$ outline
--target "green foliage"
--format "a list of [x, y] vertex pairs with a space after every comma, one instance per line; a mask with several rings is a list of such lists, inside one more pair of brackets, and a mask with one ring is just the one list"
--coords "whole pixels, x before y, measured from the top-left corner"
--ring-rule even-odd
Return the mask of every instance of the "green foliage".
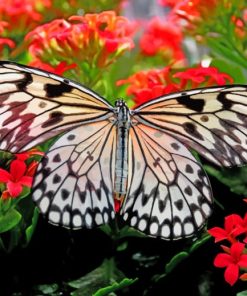
[[245, 195], [247, 191], [247, 181], [246, 177], [247, 171], [247, 167], [245, 167], [226, 169], [222, 168], [220, 170], [208, 165], [205, 165], [204, 167], [208, 174], [215, 177], [218, 180], [226, 186], [233, 192], [240, 195]]
[[74, 280], [68, 283], [69, 286], [76, 289], [75, 291], [70, 294], [73, 296], [89, 296], [87, 295], [99, 296], [108, 295], [118, 290], [125, 289], [138, 280], [134, 279], [125, 278], [123, 274], [115, 265], [113, 258], [112, 259], [104, 261], [102, 265], [97, 268], [84, 276], [76, 280]]
[[2, 233], [10, 230], [14, 228], [19, 223], [22, 218], [21, 214], [16, 210], [14, 209], [8, 210], [5, 214], [0, 216], [0, 233]]

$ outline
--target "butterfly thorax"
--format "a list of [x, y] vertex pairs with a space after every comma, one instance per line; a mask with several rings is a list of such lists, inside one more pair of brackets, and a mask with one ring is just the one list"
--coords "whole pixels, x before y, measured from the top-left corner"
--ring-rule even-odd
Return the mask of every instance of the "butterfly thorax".
[[124, 100], [118, 100], [115, 105], [116, 109], [117, 125], [117, 149], [116, 153], [115, 176], [114, 189], [115, 195], [114, 197], [116, 202], [122, 203], [126, 194], [127, 184], [128, 160], [128, 140], [129, 136], [130, 118], [130, 113], [129, 109], [126, 104]]

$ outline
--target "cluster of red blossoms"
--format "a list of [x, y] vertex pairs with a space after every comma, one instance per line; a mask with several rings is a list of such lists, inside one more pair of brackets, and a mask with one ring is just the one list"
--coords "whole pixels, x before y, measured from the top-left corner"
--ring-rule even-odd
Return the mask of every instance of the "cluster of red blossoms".
[[[58, 64], [59, 72], [54, 67], [53, 72], [60, 74], [71, 68], [81, 67], [87, 75], [95, 68], [105, 68], [114, 62], [116, 58], [123, 54], [126, 50], [130, 50], [134, 45], [132, 37], [135, 28], [127, 18], [121, 16], [117, 16], [114, 11], [107, 11], [97, 14], [87, 14], [83, 16], [71, 16], [68, 21], [63, 19], [58, 19], [40, 26], [27, 34], [26, 41], [28, 42], [29, 50], [34, 60], [32, 65], [39, 65], [47, 70], [45, 64], [49, 61], [54, 61]], [[64, 63], [62, 67], [61, 63]]]
[[36, 155], [43, 156], [43, 152], [34, 149], [27, 152], [15, 154], [15, 159], [10, 162], [9, 169], [7, 170], [0, 168], [0, 183], [4, 184], [4, 189], [1, 196], [2, 199], [5, 200], [9, 198], [16, 198], [20, 196], [23, 190], [24, 186], [31, 188], [33, 180], [33, 177], [36, 171], [39, 162], [35, 160], [30, 161], [31, 157]]
[[127, 94], [131, 95], [136, 105], [143, 103], [157, 97], [174, 92], [180, 91], [188, 89], [217, 85], [223, 85], [229, 83], [233, 83], [233, 80], [228, 74], [219, 72], [218, 68], [212, 67], [207, 67], [197, 66], [197, 67], [188, 69], [184, 71], [180, 71], [169, 68], [171, 67], [166, 67], [162, 69], [157, 69], [139, 72], [133, 75], [126, 79], [117, 81], [117, 85], [128, 84], [127, 90]]
[[230, 247], [224, 245], [220, 245], [224, 252], [216, 255], [214, 262], [214, 266], [221, 268], [225, 268], [224, 277], [227, 283], [234, 285], [238, 279], [246, 281], [247, 279], [247, 246], [246, 248], [247, 240], [247, 212], [243, 218], [236, 214], [228, 215], [230, 216], [225, 217], [224, 228], [216, 227], [212, 228], [208, 230], [209, 234], [215, 238], [215, 242], [220, 242], [224, 240], [228, 241], [230, 243]]

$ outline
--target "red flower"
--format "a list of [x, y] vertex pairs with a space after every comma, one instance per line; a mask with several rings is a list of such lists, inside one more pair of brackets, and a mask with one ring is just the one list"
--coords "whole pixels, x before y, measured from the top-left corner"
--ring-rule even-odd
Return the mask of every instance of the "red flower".
[[27, 169], [27, 166], [24, 161], [23, 161], [16, 159], [11, 162], [10, 167], [10, 172], [7, 171], [3, 169], [0, 169], [0, 182], [2, 182], [6, 184], [7, 190], [4, 194], [5, 197], [9, 195], [7, 194], [8, 192], [10, 196], [14, 198], [20, 195], [24, 186], [26, 186], [31, 187], [33, 178], [29, 175], [29, 173]]
[[231, 286], [236, 283], [237, 280], [239, 276], [239, 268], [247, 268], [247, 254], [243, 254], [244, 249], [245, 245], [242, 243], [236, 242], [230, 247], [229, 254], [223, 253], [218, 254], [215, 259], [214, 262], [214, 266], [222, 268], [226, 268], [224, 275], [225, 281], [231, 285]]
[[41, 11], [50, 6], [52, 1], [48, 0], [6, 0], [4, 1], [0, 1], [0, 19], [9, 23], [9, 29], [12, 33], [13, 30], [23, 35], [31, 28], [35, 27], [38, 23], [42, 21], [43, 17]]
[[126, 79], [121, 80], [117, 81], [117, 85], [130, 84], [127, 88], [127, 94], [134, 96], [133, 99], [138, 105], [156, 97], [174, 92], [180, 91], [188, 89], [215, 85], [219, 85], [224, 84], [228, 82], [232, 83], [233, 79], [228, 75], [224, 73], [220, 73], [217, 68], [213, 67], [204, 68], [200, 66], [186, 70], [182, 72], [172, 69], [169, 66], [159, 70], [158, 69], [146, 71], [142, 71], [135, 74]]
[[68, 71], [68, 70], [76, 68], [77, 66], [75, 63], [68, 65], [67, 62], [64, 61], [59, 63], [58, 65], [54, 67], [49, 64], [43, 62], [38, 59], [36, 59], [28, 64], [30, 65], [30, 66], [45, 70], [46, 71], [56, 74], [61, 76], [62, 74], [63, 76], [64, 72]]
[[8, 38], [5, 38], [3, 37], [5, 29], [7, 28], [9, 24], [7, 22], [1, 21], [0, 22], [0, 36], [1, 34], [0, 41], [0, 55], [3, 50], [4, 46], [7, 46], [12, 49], [13, 47], [14, 49], [15, 45], [14, 41]]
[[[66, 61], [70, 66], [76, 60], [78, 64], [77, 75], [85, 79], [90, 78], [89, 71], [94, 71], [95, 77], [95, 68], [102, 67], [106, 67], [115, 61], [116, 58], [134, 46], [132, 38], [134, 27], [127, 19], [121, 16], [116, 16], [115, 11], [105, 11], [98, 14], [87, 14], [84, 16], [71, 16], [68, 21], [61, 19], [57, 19], [36, 28], [27, 35], [26, 39], [29, 43], [29, 51], [33, 57], [43, 63], [53, 60], [57, 64]], [[78, 71], [83, 71], [79, 74]]]
[[215, 237], [215, 242], [218, 242], [226, 239], [230, 241], [232, 243], [236, 242], [236, 237], [241, 234], [242, 234], [247, 231], [245, 230], [247, 229], [242, 226], [243, 221], [241, 217], [239, 215], [233, 214], [226, 217], [225, 216], [224, 228], [216, 227], [214, 227], [208, 230], [209, 234], [214, 237]]
[[[185, 88], [188, 87], [193, 88], [197, 88], [202, 86], [206, 86], [223, 85], [229, 83], [233, 83], [233, 80], [228, 74], [224, 73], [220, 73], [218, 69], [214, 67], [205, 67], [199, 66], [195, 68], [188, 69], [182, 72], [177, 72], [174, 76], [175, 78], [179, 78], [181, 82], [181, 88]], [[188, 83], [192, 84], [189, 87]]]
[[127, 89], [127, 95], [134, 95], [134, 100], [137, 105], [141, 104], [149, 100], [160, 96], [166, 94], [180, 90], [179, 88], [171, 79], [170, 67], [166, 67], [166, 68], [159, 70], [158, 69], [146, 71], [142, 71], [135, 74], [131, 76], [127, 79], [117, 81], [117, 85], [130, 84], [130, 85]]
[[158, 3], [163, 6], [168, 6], [173, 7], [180, 1], [176, 0], [158, 0]]
[[45, 153], [35, 148], [34, 148], [24, 152], [18, 153], [15, 154], [16, 159], [23, 161], [24, 161], [33, 156], [43, 156], [44, 154]]
[[173, 12], [185, 19], [192, 21], [195, 20], [197, 21], [205, 19], [204, 20], [210, 16], [216, 7], [217, 1], [215, 0], [182, 0], [178, 1], [174, 8]]
[[185, 60], [185, 56], [182, 49], [182, 44], [183, 36], [180, 28], [174, 23], [162, 20], [156, 16], [148, 23], [147, 28], [140, 40], [140, 44], [141, 52], [145, 55], [151, 56], [159, 54], [171, 62], [180, 62]]

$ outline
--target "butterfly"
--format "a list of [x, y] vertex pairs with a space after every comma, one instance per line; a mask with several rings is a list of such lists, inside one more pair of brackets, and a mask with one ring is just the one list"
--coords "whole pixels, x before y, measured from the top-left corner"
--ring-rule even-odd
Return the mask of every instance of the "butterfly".
[[40, 70], [11, 62], [1, 61], [0, 66], [0, 149], [14, 153], [26, 151], [56, 136], [56, 140], [49, 148], [39, 165], [34, 180], [32, 196], [39, 209], [51, 223], [74, 229], [85, 227], [90, 228], [110, 222], [119, 210], [119, 216], [130, 226], [153, 237], [158, 237], [168, 240], [173, 240], [194, 236], [205, 224], [212, 211], [213, 198], [209, 180], [201, 165], [190, 151], [195, 150], [205, 158], [218, 166], [230, 167], [235, 165], [240, 166], [247, 162], [247, 85], [229, 85], [191, 90], [163, 96], [145, 103], [133, 110], [129, 109], [123, 100], [117, 100], [114, 107], [93, 91], [68, 79]]

